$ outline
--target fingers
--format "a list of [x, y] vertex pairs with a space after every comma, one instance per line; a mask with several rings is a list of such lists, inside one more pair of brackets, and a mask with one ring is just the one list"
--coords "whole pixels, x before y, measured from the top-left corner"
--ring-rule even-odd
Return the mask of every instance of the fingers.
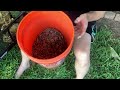
[[78, 33], [78, 35], [77, 33], [78, 39], [82, 37], [85, 33], [88, 26], [88, 22], [86, 14], [83, 14], [78, 17], [76, 18], [77, 19], [73, 22], [76, 23], [75, 31]]
[[82, 20], [81, 19], [80, 17], [77, 17], [75, 21], [73, 22], [77, 24], [78, 23]]
[[87, 17], [86, 14], [83, 14], [76, 18], [77, 19], [73, 22], [75, 22], [77, 26], [81, 26], [83, 30], [87, 29], [88, 23]]
[[81, 20], [81, 23], [80, 21], [77, 25], [76, 23], [75, 30], [75, 31], [78, 37], [78, 39], [82, 37], [85, 33], [88, 25], [88, 22], [84, 19], [85, 20]]
[[77, 19], [73, 22], [77, 24], [80, 23], [83, 19], [87, 19], [87, 15], [85, 14], [83, 14], [76, 18]]

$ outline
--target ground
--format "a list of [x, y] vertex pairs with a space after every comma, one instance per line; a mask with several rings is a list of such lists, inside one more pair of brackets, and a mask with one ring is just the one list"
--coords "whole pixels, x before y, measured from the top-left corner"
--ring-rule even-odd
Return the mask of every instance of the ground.
[[119, 22], [105, 18], [101, 19], [97, 22], [98, 27], [101, 26], [106, 25], [109, 29], [110, 30], [113, 32], [113, 36], [117, 38], [119, 38], [120, 36], [120, 22]]
[[[110, 47], [112, 47], [120, 57], [120, 32], [119, 27], [120, 29], [120, 23], [118, 22], [112, 21], [108, 19], [104, 18], [97, 22], [98, 29], [99, 31], [96, 36], [94, 43], [92, 43], [91, 48], [91, 65], [89, 71], [85, 77], [85, 79], [120, 79], [120, 60], [117, 58], [113, 58], [111, 55], [112, 51], [111, 53]], [[31, 61], [31, 65], [30, 69], [26, 70], [23, 74], [20, 79], [73, 79], [75, 78], [74, 61], [74, 55], [72, 51], [71, 52], [62, 65], [56, 69], [49, 70], [44, 68], [37, 64], [33, 64]], [[0, 79], [14, 79], [15, 73], [19, 66], [21, 62], [21, 57], [19, 49], [17, 45], [2, 59], [2, 60], [0, 63]]]

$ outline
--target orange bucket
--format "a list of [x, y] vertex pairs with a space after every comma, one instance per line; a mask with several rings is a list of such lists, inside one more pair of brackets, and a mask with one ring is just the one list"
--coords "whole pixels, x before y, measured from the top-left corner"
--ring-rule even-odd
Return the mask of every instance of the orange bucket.
[[[52, 68], [57, 66], [62, 62], [63, 62], [65, 58], [69, 53], [72, 47], [74, 39], [74, 29], [72, 21], [70, 19], [64, 12], [60, 11], [32, 11], [26, 15], [22, 20], [19, 25], [17, 31], [17, 41], [18, 45], [23, 52], [33, 61], [47, 68]], [[36, 38], [41, 32], [47, 28], [49, 27], [56, 28], [57, 30], [61, 30], [60, 31], [63, 35], [66, 40], [68, 46], [66, 50], [61, 54], [56, 57], [49, 59], [38, 59], [33, 57], [32, 54], [32, 46]]]

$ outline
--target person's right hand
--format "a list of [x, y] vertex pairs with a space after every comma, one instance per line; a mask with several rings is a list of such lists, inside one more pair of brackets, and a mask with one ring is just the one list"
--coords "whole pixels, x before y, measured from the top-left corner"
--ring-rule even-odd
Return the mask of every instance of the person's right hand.
[[74, 22], [76, 24], [75, 29], [75, 33], [77, 34], [78, 38], [78, 39], [82, 37], [85, 33], [88, 26], [88, 23], [87, 14], [83, 14], [79, 16], [79, 18], [78, 16]]

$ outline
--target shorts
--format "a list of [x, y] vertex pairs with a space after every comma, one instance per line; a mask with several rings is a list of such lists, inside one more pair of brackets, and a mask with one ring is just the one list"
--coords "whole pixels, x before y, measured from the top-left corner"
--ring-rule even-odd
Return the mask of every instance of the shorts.
[[87, 33], [91, 35], [92, 37], [93, 29], [94, 27], [92, 26], [96, 26], [96, 21], [91, 21], [93, 22], [89, 22], [88, 25], [86, 32]]

